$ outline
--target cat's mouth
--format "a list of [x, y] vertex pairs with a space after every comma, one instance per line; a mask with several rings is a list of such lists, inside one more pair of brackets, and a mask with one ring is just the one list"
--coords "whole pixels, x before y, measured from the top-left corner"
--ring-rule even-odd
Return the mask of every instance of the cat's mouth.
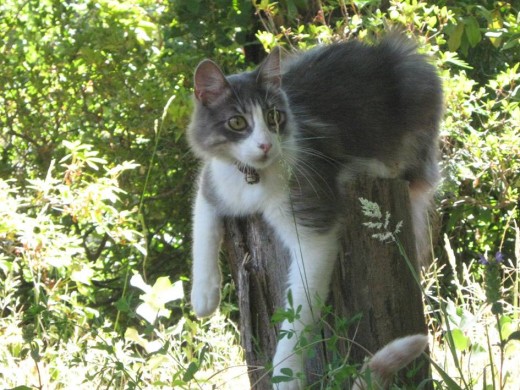
[[245, 181], [249, 184], [257, 184], [260, 180], [260, 176], [257, 170], [253, 167], [242, 163], [237, 161], [235, 164], [237, 168], [240, 172], [244, 174]]

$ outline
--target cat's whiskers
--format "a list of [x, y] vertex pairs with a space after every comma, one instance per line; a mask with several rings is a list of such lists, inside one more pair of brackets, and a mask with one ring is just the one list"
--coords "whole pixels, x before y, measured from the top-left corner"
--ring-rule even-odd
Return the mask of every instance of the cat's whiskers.
[[298, 148], [294, 150], [297, 150], [308, 156], [318, 157], [318, 158], [331, 164], [334, 164], [335, 162], [332, 158], [321, 152], [315, 149], [307, 147], [296, 147]]
[[[299, 175], [300, 176], [306, 180], [309, 184], [312, 189], [312, 190], [316, 196], [318, 196], [318, 192], [314, 185], [313, 181], [311, 180], [301, 166], [297, 163], [297, 159], [295, 157], [291, 157], [291, 158], [287, 160], [289, 162], [288, 166], [290, 171], [291, 177], [293, 177], [296, 182], [297, 182], [300, 193], [303, 193], [303, 188], [301, 183], [299, 179]], [[294, 174], [294, 171], [296, 171], [301, 175]]]
[[[329, 194], [335, 194], [329, 183], [327, 179], [315, 168], [309, 163], [300, 158], [299, 158], [296, 166], [300, 166], [305, 169], [300, 169], [300, 171], [305, 177], [310, 185], [312, 180], [307, 177], [318, 179], [324, 184], [324, 189], [328, 190]], [[314, 192], [317, 197], [320, 196], [316, 190], [314, 186], [313, 188]], [[317, 179], [312, 181], [318, 186]], [[321, 192], [324, 193], [323, 189]], [[315, 174], [313, 175], [309, 173]]]
[[[288, 163], [289, 169], [292, 169], [299, 173], [299, 175], [292, 175], [296, 181], [298, 185], [300, 192], [304, 191], [303, 190], [301, 182], [299, 180], [299, 176], [305, 179], [311, 188], [315, 196], [318, 197], [320, 196], [320, 192], [318, 191], [317, 186], [321, 188], [315, 179], [319, 179], [326, 187], [330, 194], [334, 193], [327, 180], [323, 177], [319, 171], [318, 171], [308, 163], [297, 156], [291, 155], [291, 157], [286, 159]], [[309, 174], [311, 173], [315, 175]]]
[[[335, 161], [323, 153], [314, 149], [306, 147], [292, 146], [285, 146], [285, 150], [293, 152], [297, 152], [295, 157], [292, 152], [293, 160], [293, 165], [296, 166], [303, 165], [310, 171], [316, 175], [325, 185], [332, 194], [333, 192], [329, 182], [322, 175], [319, 171], [302, 158], [302, 155], [312, 156], [320, 159], [331, 165], [338, 164]], [[300, 170], [300, 172], [303, 176], [303, 171]], [[311, 184], [309, 178], [307, 181]]]

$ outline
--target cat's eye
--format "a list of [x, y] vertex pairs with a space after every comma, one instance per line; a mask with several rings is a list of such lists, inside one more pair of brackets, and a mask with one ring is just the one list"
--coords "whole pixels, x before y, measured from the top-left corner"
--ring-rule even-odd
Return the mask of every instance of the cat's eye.
[[285, 119], [285, 116], [283, 112], [276, 109], [272, 109], [267, 112], [266, 117], [267, 122], [268, 126], [274, 128], [278, 129], [283, 123]]
[[245, 130], [246, 129], [248, 125], [246, 120], [243, 116], [237, 115], [230, 118], [227, 123], [229, 127], [231, 130], [240, 132]]

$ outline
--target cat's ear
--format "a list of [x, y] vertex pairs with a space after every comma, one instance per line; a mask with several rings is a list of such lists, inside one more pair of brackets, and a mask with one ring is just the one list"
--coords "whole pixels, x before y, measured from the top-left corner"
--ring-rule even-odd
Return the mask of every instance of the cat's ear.
[[275, 46], [261, 65], [259, 71], [258, 79], [259, 83], [270, 86], [276, 88], [280, 88], [282, 80], [281, 65], [281, 49]]
[[194, 78], [194, 91], [196, 99], [205, 105], [210, 104], [217, 99], [223, 94], [230, 90], [230, 86], [223, 73], [218, 66], [212, 60], [204, 60], [196, 67]]

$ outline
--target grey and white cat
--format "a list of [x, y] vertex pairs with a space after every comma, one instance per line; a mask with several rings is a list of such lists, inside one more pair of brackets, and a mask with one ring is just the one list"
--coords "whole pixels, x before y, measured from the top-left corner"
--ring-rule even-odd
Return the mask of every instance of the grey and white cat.
[[[437, 141], [442, 101], [441, 85], [435, 70], [407, 39], [393, 34], [371, 47], [355, 41], [330, 44], [280, 61], [280, 50], [275, 49], [255, 71], [226, 76], [213, 61], [205, 60], [198, 65], [194, 78], [195, 109], [188, 131], [190, 147], [205, 162], [200, 173], [193, 217], [193, 282], [191, 301], [194, 312], [201, 317], [211, 315], [219, 305], [221, 278], [218, 257], [223, 231], [222, 217], [261, 213], [292, 254], [287, 287], [292, 293], [294, 307], [302, 306], [300, 322], [281, 324], [283, 329], [301, 332], [317, 313], [316, 302], [327, 298], [332, 270], [338, 254], [338, 239], [342, 226], [340, 217], [343, 212], [342, 190], [349, 181], [361, 174], [390, 178], [405, 178], [409, 183], [415, 230], [420, 247], [425, 241], [425, 220], [433, 189], [439, 179]], [[303, 364], [299, 355], [292, 353], [297, 337], [280, 339], [274, 358], [275, 376], [284, 366], [301, 373]], [[283, 388], [298, 388], [301, 383], [289, 382]]]

